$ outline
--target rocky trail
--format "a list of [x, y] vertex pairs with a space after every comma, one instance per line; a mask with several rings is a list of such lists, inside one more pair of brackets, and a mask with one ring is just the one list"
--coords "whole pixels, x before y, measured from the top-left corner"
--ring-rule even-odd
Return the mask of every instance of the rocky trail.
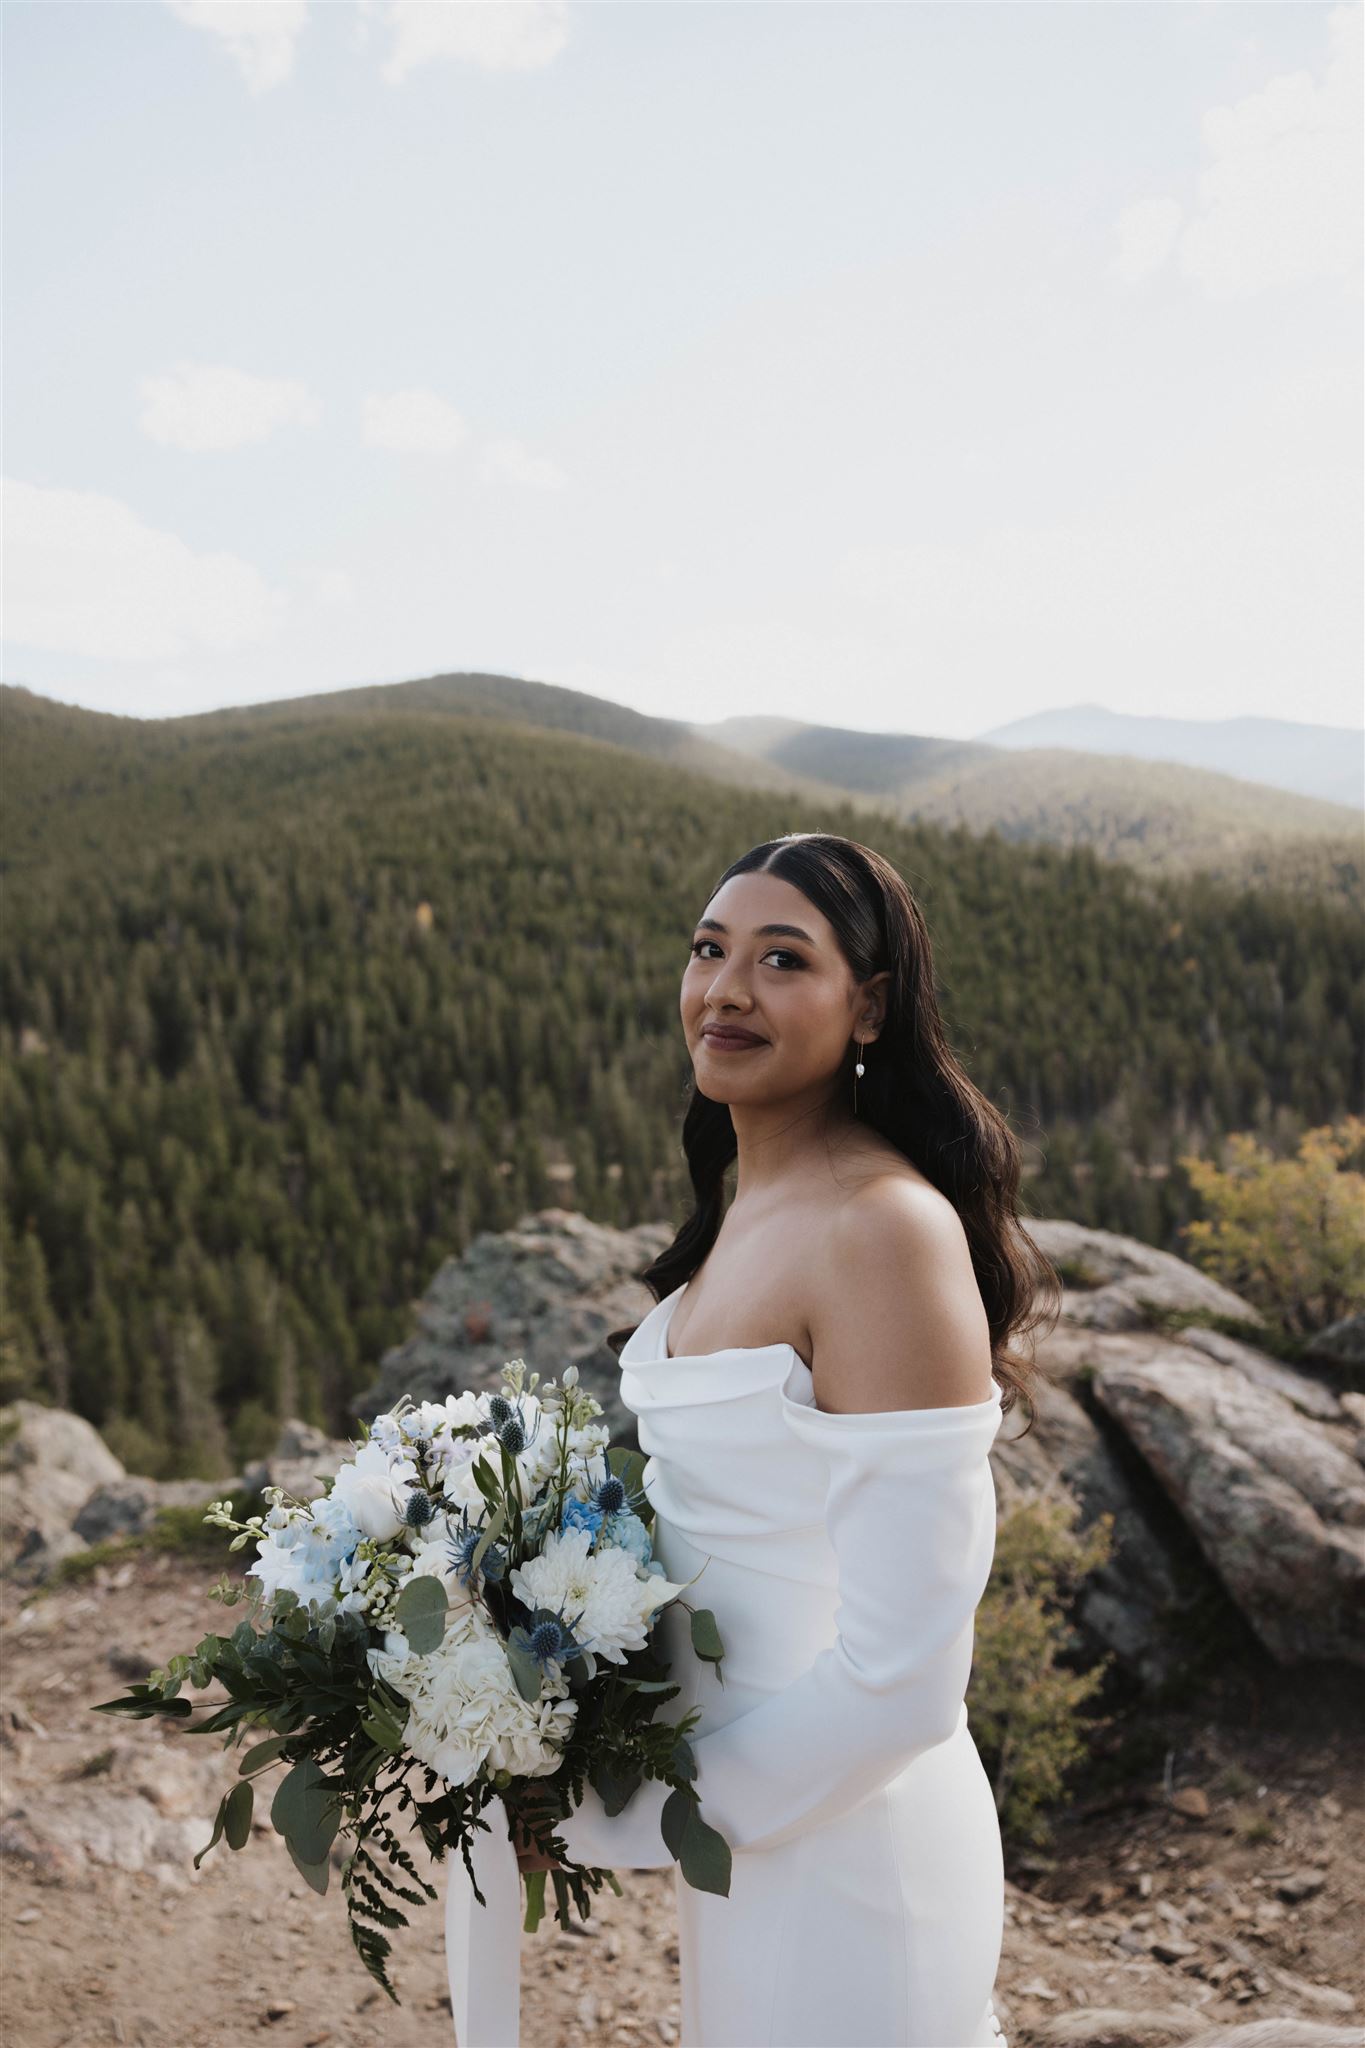
[[[216, 1738], [186, 1735], [175, 1722], [127, 1723], [88, 1709], [224, 1620], [202, 1561], [143, 1552], [70, 1583], [0, 1592], [1, 1903], [6, 2039], [14, 2047], [240, 2048], [268, 2037], [285, 2048], [400, 2048], [452, 2039], [438, 1904], [421, 1909], [396, 1937], [397, 2009], [376, 1989], [351, 1949], [339, 1892], [318, 1899], [300, 1879], [263, 1813], [244, 1851], [215, 1847], [196, 1874], [191, 1867], [234, 1766]], [[997, 2004], [1013, 2048], [1053, 2043], [1176, 2044], [1251, 2021], [1299, 2021], [1266, 2037], [1275, 2048], [1319, 2048], [1364, 2041], [1365, 1786], [1349, 1744], [1350, 1690], [1341, 1674], [1266, 1669], [1232, 1675], [1201, 1715], [1164, 1718], [1159, 1745], [1173, 1756], [1169, 1787], [1161, 1760], [1136, 1783], [1079, 1800], [1048, 1853], [1011, 1870]], [[548, 1921], [523, 1946], [523, 2038], [530, 2048], [676, 2042], [679, 2006], [672, 1878], [662, 1872], [622, 1873], [623, 1898], [602, 1892], [593, 1921], [567, 1934]]]

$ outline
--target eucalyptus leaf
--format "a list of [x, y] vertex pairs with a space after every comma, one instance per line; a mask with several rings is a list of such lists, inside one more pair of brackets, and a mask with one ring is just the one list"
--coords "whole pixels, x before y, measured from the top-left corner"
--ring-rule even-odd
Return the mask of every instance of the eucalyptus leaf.
[[304, 1758], [281, 1780], [272, 1802], [271, 1818], [276, 1831], [283, 1835], [300, 1868], [324, 1860], [340, 1825], [340, 1807], [336, 1792], [312, 1757]]
[[675, 1861], [680, 1858], [688, 1810], [694, 1801], [690, 1792], [674, 1788], [666, 1799], [661, 1810], [660, 1821], [661, 1831], [665, 1844]]
[[730, 1846], [724, 1837], [702, 1819], [698, 1803], [694, 1798], [689, 1800], [689, 1809], [684, 1822], [680, 1860], [683, 1878], [692, 1888], [729, 1897], [732, 1871], [732, 1856]]
[[540, 1663], [529, 1646], [530, 1639], [525, 1629], [518, 1626], [513, 1628], [506, 1642], [506, 1654], [519, 1695], [530, 1704], [540, 1700], [543, 1683], [543, 1672]]
[[330, 1855], [325, 1855], [316, 1862], [308, 1862], [298, 1854], [292, 1842], [288, 1842], [289, 1851], [294, 1864], [311, 1888], [320, 1895], [326, 1895], [330, 1877]]
[[691, 1639], [692, 1647], [697, 1656], [711, 1662], [718, 1662], [723, 1654], [723, 1646], [714, 1614], [710, 1609], [694, 1609], [691, 1616]]
[[284, 1749], [287, 1738], [283, 1736], [276, 1736], [253, 1745], [244, 1752], [237, 1772], [241, 1778], [250, 1777], [276, 1760]]
[[216, 1814], [210, 1841], [193, 1857], [193, 1867], [197, 1870], [200, 1866], [202, 1860], [217, 1843], [223, 1834], [228, 1800], [227, 1794], [220, 1801]]
[[621, 1480], [628, 1497], [632, 1498], [638, 1494], [642, 1488], [646, 1460], [642, 1453], [628, 1446], [611, 1446], [606, 1453], [609, 1473]]
[[435, 1576], [425, 1574], [409, 1578], [395, 1602], [395, 1616], [398, 1626], [406, 1636], [411, 1650], [418, 1655], [428, 1654], [438, 1648], [444, 1637], [449, 1599], [444, 1584]]
[[224, 1833], [230, 1849], [237, 1851], [244, 1847], [249, 1838], [254, 1804], [254, 1789], [248, 1780], [235, 1786], [224, 1801]]
[[471, 1573], [478, 1569], [489, 1546], [501, 1532], [507, 1520], [507, 1505], [505, 1499], [497, 1507], [481, 1535], [472, 1555], [470, 1567]]

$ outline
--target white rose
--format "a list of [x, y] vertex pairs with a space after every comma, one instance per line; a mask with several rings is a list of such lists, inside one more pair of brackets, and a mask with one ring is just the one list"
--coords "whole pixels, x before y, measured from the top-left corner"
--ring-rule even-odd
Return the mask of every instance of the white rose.
[[380, 1446], [369, 1441], [358, 1450], [353, 1459], [341, 1466], [333, 1482], [332, 1495], [344, 1506], [364, 1536], [381, 1543], [393, 1539], [404, 1526], [403, 1507], [407, 1491], [417, 1476], [410, 1459], [392, 1460]]

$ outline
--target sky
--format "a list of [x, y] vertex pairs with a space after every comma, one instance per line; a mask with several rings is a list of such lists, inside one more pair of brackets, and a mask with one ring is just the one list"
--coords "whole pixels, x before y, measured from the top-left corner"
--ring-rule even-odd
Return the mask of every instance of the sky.
[[64, 702], [152, 718], [467, 669], [530, 677], [687, 722], [772, 713], [821, 724], [963, 737], [1068, 702], [1204, 719], [1253, 714], [1359, 726], [1364, 672], [1362, 7], [1289, 0], [424, 0], [3, 0], [3, 678]]

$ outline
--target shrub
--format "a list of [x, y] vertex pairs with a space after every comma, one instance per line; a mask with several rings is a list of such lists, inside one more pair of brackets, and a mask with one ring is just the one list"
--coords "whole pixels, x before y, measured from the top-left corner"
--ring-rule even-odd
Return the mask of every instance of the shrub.
[[1226, 1142], [1230, 1163], [1225, 1167], [1192, 1154], [1180, 1161], [1209, 1214], [1186, 1225], [1184, 1235], [1196, 1264], [1235, 1290], [1290, 1332], [1306, 1336], [1365, 1306], [1365, 1173], [1365, 1119], [1349, 1115], [1337, 1126], [1318, 1126], [1302, 1135], [1296, 1160], [1278, 1160], [1248, 1133], [1233, 1133]]
[[1112, 1549], [1112, 1515], [1103, 1515], [1083, 1535], [1076, 1532], [1079, 1504], [1069, 1493], [1033, 1493], [1015, 1504], [999, 1519], [993, 1575], [977, 1611], [973, 1668], [968, 1700], [971, 1726], [992, 1782], [1005, 1837], [1042, 1846], [1053, 1833], [1046, 1810], [1061, 1798], [1067, 1771], [1088, 1754], [1088, 1731], [1104, 1724], [1097, 1718], [1080, 1719], [1080, 1708], [1099, 1688], [1111, 1661], [1107, 1655], [1083, 1670], [1069, 1669], [1064, 1661], [1079, 1643], [1067, 1610], [1082, 1577], [1106, 1561]]

